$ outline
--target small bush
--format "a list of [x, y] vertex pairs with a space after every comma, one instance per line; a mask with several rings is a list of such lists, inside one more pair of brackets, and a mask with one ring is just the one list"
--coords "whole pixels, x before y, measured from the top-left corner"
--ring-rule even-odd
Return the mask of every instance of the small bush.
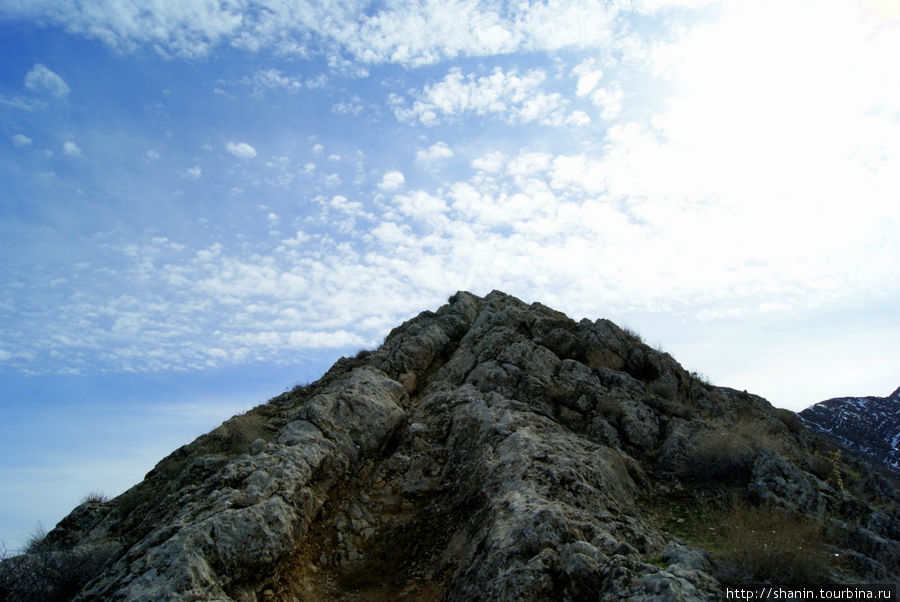
[[367, 358], [375, 352], [372, 350], [362, 348], [358, 350], [354, 357], [355, 360], [363, 360]]
[[24, 549], [27, 554], [38, 554], [44, 552], [47, 548], [46, 531], [42, 524], [38, 523], [33, 529], [26, 540], [26, 544]]
[[109, 497], [101, 491], [97, 490], [90, 492], [83, 497], [81, 501], [82, 504], [89, 503], [104, 503], [109, 501]]
[[626, 326], [622, 328], [622, 332], [629, 341], [636, 344], [640, 344], [644, 342], [643, 341], [640, 335], [636, 331]]
[[672, 379], [668, 379], [660, 378], [650, 383], [649, 388], [650, 392], [666, 400], [670, 401], [675, 399], [677, 392], [677, 383]]
[[746, 473], [749, 468], [751, 450], [738, 434], [724, 431], [716, 431], [702, 434], [697, 438], [693, 451], [688, 460], [692, 463], [690, 467], [691, 471], [698, 476], [722, 479], [740, 476]]
[[53, 550], [46, 546], [37, 553], [26, 552], [26, 554], [7, 559], [0, 564], [0, 592], [6, 595], [6, 599], [27, 602], [33, 601], [48, 602], [71, 600], [84, 585], [99, 574], [110, 557], [120, 548], [114, 541], [86, 546], [79, 546], [70, 550]]
[[707, 386], [711, 386], [711, 382], [708, 376], [702, 373], [693, 371], [689, 373], [692, 383], [698, 383]]
[[791, 433], [796, 434], [800, 432], [805, 428], [802, 420], [798, 414], [787, 409], [777, 408], [775, 411], [775, 415], [788, 429]]

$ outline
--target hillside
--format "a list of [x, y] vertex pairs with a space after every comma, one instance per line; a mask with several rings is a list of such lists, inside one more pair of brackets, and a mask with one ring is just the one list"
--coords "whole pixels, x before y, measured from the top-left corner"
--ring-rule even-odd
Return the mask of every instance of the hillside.
[[144, 600], [719, 600], [723, 583], [896, 583], [900, 577], [900, 496], [896, 484], [807, 429], [795, 413], [776, 409], [762, 397], [709, 384], [607, 320], [575, 322], [557, 311], [495, 292], [483, 298], [460, 291], [436, 312], [425, 312], [394, 329], [379, 348], [339, 360], [319, 381], [282, 394], [166, 456], [141, 482], [113, 500], [92, 499], [77, 508], [25, 554], [0, 563], [0, 585], [11, 599]]
[[845, 397], [835, 398], [820, 402], [800, 412], [800, 415], [811, 428], [834, 438], [844, 445], [866, 455], [896, 471], [900, 471], [900, 387], [887, 397]]

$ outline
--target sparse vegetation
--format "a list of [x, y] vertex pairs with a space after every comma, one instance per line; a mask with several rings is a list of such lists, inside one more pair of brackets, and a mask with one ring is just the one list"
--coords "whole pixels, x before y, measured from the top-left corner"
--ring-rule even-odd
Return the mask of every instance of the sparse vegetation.
[[0, 550], [0, 599], [27, 602], [52, 602], [69, 600], [89, 581], [99, 574], [106, 562], [119, 546], [115, 542], [98, 543], [67, 549], [60, 549], [49, 542], [42, 526], [38, 525], [29, 538], [24, 553], [10, 558], [4, 544]]
[[671, 400], [675, 399], [677, 392], [677, 383], [673, 380], [668, 380], [658, 379], [650, 383], [649, 388], [650, 392], [666, 400], [672, 401]]
[[702, 373], [693, 371], [689, 373], [692, 381], [706, 386], [711, 386], [711, 382], [708, 376]]
[[87, 503], [104, 503], [109, 501], [109, 497], [104, 493], [100, 491], [96, 490], [91, 492], [90, 492], [83, 497], [81, 501], [82, 504]]
[[46, 531], [41, 523], [37, 523], [27, 538], [25, 547], [24, 549], [26, 553], [33, 554], [40, 554], [46, 547]]
[[789, 410], [781, 408], [777, 408], [775, 411], [775, 415], [788, 429], [792, 433], [796, 434], [800, 432], [805, 428], [802, 420], [798, 414]]
[[626, 326], [622, 328], [622, 331], [625, 336], [630, 342], [642, 345], [643, 341], [640, 335], [630, 327]]
[[768, 507], [756, 507], [739, 501], [722, 517], [720, 530], [722, 537], [712, 556], [717, 563], [719, 580], [730, 582], [804, 585], [827, 582], [829, 573], [829, 557], [821, 523], [807, 516], [790, 514]]
[[748, 470], [751, 453], [751, 449], [739, 434], [732, 432], [718, 430], [702, 434], [698, 438], [692, 460], [691, 471], [698, 476], [709, 477], [717, 479], [724, 479], [742, 475]]
[[271, 431], [266, 428], [265, 418], [258, 412], [252, 411], [233, 417], [209, 433], [210, 442], [216, 450], [234, 454], [246, 453], [254, 441], [259, 438], [265, 439], [271, 436]]
[[372, 350], [362, 348], [355, 354], [354, 359], [357, 360], [361, 360], [365, 359], [375, 352]]
[[773, 507], [752, 505], [739, 497], [724, 503], [697, 503], [686, 490], [650, 510], [668, 534], [709, 552], [716, 576], [722, 582], [753, 584], [762, 583], [800, 584], [828, 583], [832, 560], [822, 523], [808, 516], [788, 513]]

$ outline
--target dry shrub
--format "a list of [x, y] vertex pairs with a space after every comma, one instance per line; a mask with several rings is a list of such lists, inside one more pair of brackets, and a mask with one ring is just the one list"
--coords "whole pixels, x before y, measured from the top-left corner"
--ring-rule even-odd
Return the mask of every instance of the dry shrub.
[[642, 344], [643, 342], [642, 337], [634, 330], [627, 326], [624, 326], [621, 330], [627, 340], [633, 344]]
[[829, 479], [833, 474], [835, 470], [833, 459], [828, 459], [823, 457], [817, 453], [817, 454], [808, 456], [806, 463], [809, 471], [818, 478], [823, 481]]
[[718, 578], [723, 582], [753, 584], [758, 583], [804, 585], [828, 583], [830, 570], [822, 524], [808, 516], [791, 514], [770, 507], [755, 507], [743, 502], [737, 502], [723, 518], [722, 525], [724, 536], [718, 552], [714, 554], [719, 573]]
[[649, 388], [650, 392], [666, 400], [674, 400], [677, 394], [677, 383], [673, 380], [660, 378], [650, 383]]
[[246, 453], [250, 448], [253, 441], [259, 438], [267, 438], [271, 436], [271, 432], [266, 427], [266, 419], [257, 412], [253, 411], [233, 417], [209, 433], [208, 443], [212, 444], [213, 451], [224, 452], [230, 455]]
[[698, 476], [720, 479], [742, 476], [749, 470], [751, 450], [741, 437], [735, 433], [724, 431], [715, 431], [701, 434], [697, 438], [691, 454], [687, 460], [691, 462], [690, 471]]
[[64, 550], [55, 549], [44, 541], [34, 546], [29, 546], [29, 550], [24, 554], [0, 561], [0, 594], [5, 594], [7, 598], [0, 598], [25, 602], [51, 602], [71, 600], [84, 585], [99, 574], [110, 557], [120, 549], [115, 542], [96, 543]]
[[774, 412], [776, 417], [786, 426], [791, 433], [796, 434], [800, 432], [804, 429], [804, 425], [800, 416], [796, 413], [787, 409], [777, 408]]
[[81, 501], [82, 504], [89, 503], [93, 504], [102, 503], [109, 501], [109, 497], [104, 493], [98, 490], [90, 492], [83, 497]]

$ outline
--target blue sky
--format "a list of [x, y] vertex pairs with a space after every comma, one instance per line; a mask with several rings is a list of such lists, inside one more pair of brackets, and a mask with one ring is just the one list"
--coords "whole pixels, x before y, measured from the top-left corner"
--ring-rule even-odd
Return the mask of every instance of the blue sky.
[[379, 344], [391, 327], [463, 289], [482, 294], [498, 289], [561, 309], [576, 319], [606, 317], [635, 330], [717, 384], [753, 391], [791, 410], [838, 395], [887, 395], [900, 384], [900, 102], [900, 10], [895, 2], [643, 0], [497, 3], [467, 0], [312, 3], [282, 0], [142, 1], [28, 0], [0, 4], [0, 382], [0, 539], [15, 549], [39, 520], [48, 528], [91, 490], [117, 494], [142, 477], [163, 455], [227, 418], [322, 372], [339, 356]]

